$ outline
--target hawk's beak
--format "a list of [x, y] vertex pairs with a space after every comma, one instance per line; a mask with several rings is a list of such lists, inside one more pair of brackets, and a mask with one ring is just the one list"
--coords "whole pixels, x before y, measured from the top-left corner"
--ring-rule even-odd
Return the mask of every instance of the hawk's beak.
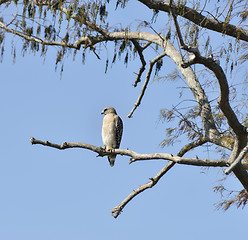
[[104, 111], [102, 111], [101, 114], [104, 114]]

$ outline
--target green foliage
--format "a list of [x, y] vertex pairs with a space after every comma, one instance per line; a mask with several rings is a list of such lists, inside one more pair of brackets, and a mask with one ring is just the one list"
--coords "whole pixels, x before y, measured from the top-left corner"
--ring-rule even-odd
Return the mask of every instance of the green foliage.
[[[158, 82], [165, 81], [175, 81], [181, 79], [181, 77], [178, 70], [176, 69], [174, 69], [174, 71], [165, 75], [166, 76], [159, 76], [158, 73], [158, 70], [156, 75], [155, 73], [154, 81], [160, 81]], [[158, 69], [160, 71], [162, 66]]]
[[119, 5], [120, 6], [123, 8], [125, 7], [128, 1], [129, 0], [117, 0], [116, 3], [116, 7], [117, 9]]

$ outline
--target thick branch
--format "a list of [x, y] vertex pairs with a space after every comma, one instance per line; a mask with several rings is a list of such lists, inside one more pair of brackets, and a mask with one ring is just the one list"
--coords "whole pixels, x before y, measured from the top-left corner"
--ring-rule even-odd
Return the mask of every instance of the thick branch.
[[172, 16], [181, 47], [185, 50], [191, 53], [194, 53], [194, 57], [189, 60], [188, 63], [181, 65], [185, 68], [186, 68], [192, 64], [197, 63], [203, 64], [205, 66], [209, 69], [213, 71], [219, 83], [220, 88], [219, 105], [222, 111], [226, 117], [228, 121], [230, 127], [233, 129], [237, 136], [239, 136], [244, 137], [245, 133], [245, 129], [238, 120], [236, 115], [232, 109], [229, 102], [229, 86], [224, 72], [220, 65], [212, 58], [205, 58], [201, 56], [199, 51], [198, 49], [196, 50], [189, 47], [184, 43], [181, 33], [180, 28], [177, 21], [177, 17], [174, 12], [172, 5], [174, 5], [172, 0], [170, 0], [170, 12]]
[[226, 174], [232, 173], [231, 172], [236, 166], [241, 163], [242, 160], [248, 152], [248, 146], [247, 144], [245, 148], [243, 148], [243, 149], [239, 154], [237, 158], [236, 157], [235, 161], [233, 161], [229, 167], [230, 168], [228, 168], [223, 172]]
[[[189, 61], [189, 64], [195, 64], [197, 63], [202, 64], [209, 69], [214, 73], [218, 81], [220, 88], [220, 93], [218, 102], [220, 108], [227, 119], [229, 125], [233, 130], [235, 132], [236, 136], [241, 138], [245, 138], [247, 134], [245, 127], [240, 123], [236, 115], [230, 105], [229, 96], [229, 86], [224, 72], [220, 65], [211, 57], [207, 58], [199, 55], [193, 59]], [[183, 67], [188, 67], [188, 63], [184, 64], [183, 63]]]
[[[235, 38], [243, 40], [247, 42], [248, 42], [248, 30], [236, 26], [228, 23], [227, 22], [223, 22], [216, 19], [212, 19], [205, 16], [195, 10], [180, 4], [180, 2], [172, 5], [172, 8], [176, 14], [181, 16], [182, 17], [189, 20], [199, 26], [204, 28], [218, 32], [222, 34], [228, 35]], [[163, 11], [169, 13], [170, 11], [170, 1], [156, 0], [140, 0], [138, 1], [142, 3], [151, 9]]]
[[230, 105], [229, 100], [229, 88], [225, 73], [224, 72], [219, 64], [212, 58], [206, 58], [202, 57], [198, 49], [196, 48], [192, 48], [186, 45], [183, 40], [179, 25], [177, 21], [177, 17], [174, 12], [174, 9], [172, 8], [173, 2], [173, 0], [170, 0], [170, 13], [173, 19], [176, 30], [179, 40], [182, 49], [183, 49], [193, 54], [188, 62], [187, 62], [181, 65], [185, 68], [186, 68], [193, 64], [197, 63], [201, 63], [202, 64], [214, 72], [219, 83], [220, 87], [219, 105], [222, 111], [227, 118], [228, 122], [230, 126], [234, 131], [238, 137], [242, 138], [245, 137], [245, 129], [239, 122], [235, 114]]
[[[229, 98], [229, 88], [225, 73], [219, 64], [212, 57], [208, 58], [203, 57], [199, 55], [194, 55], [196, 56], [187, 63], [182, 65], [182, 67], [186, 68], [193, 64], [198, 63], [202, 64], [212, 71], [215, 75], [218, 81], [220, 88], [220, 93], [218, 103], [220, 108], [227, 119], [228, 124], [232, 129], [234, 131], [236, 140], [238, 144], [237, 149], [232, 151], [232, 158], [234, 162], [235, 162], [231, 168], [226, 170], [226, 173], [228, 173], [232, 170], [248, 193], [248, 174], [245, 169], [242, 165], [238, 155], [247, 144], [247, 130], [239, 121], [235, 113], [230, 105]], [[221, 138], [220, 136], [216, 142], [216, 139], [210, 138], [211, 142], [218, 143], [222, 144]], [[239, 156], [243, 158], [242, 155]]]

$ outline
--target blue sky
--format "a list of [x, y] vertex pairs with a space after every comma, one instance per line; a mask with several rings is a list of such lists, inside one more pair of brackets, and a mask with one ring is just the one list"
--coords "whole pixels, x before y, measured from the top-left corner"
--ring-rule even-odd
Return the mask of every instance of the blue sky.
[[[111, 215], [111, 209], [120, 203], [127, 195], [154, 176], [165, 165], [167, 161], [151, 161], [128, 164], [130, 158], [118, 156], [114, 168], [110, 167], [106, 158], [97, 158], [95, 153], [82, 149], [70, 149], [62, 151], [38, 145], [31, 146], [29, 136], [57, 143], [67, 142], [83, 142], [101, 146], [101, 127], [102, 121], [101, 110], [108, 105], [116, 108], [124, 123], [124, 131], [121, 147], [128, 148], [140, 153], [165, 152], [176, 154], [183, 145], [178, 144], [162, 150], [159, 145], [164, 136], [166, 126], [159, 121], [159, 110], [164, 107], [169, 108], [180, 100], [178, 90], [174, 82], [151, 82], [142, 103], [130, 120], [126, 117], [140, 93], [141, 85], [136, 88], [131, 87], [140, 63], [135, 61], [125, 67], [121, 61], [116, 64], [104, 75], [105, 62], [97, 59], [94, 55], [90, 54], [85, 65], [81, 64], [80, 55], [73, 62], [71, 57], [67, 59], [62, 79], [58, 71], [54, 72], [56, 48], [51, 48], [44, 64], [39, 55], [26, 55], [23, 59], [18, 52], [16, 63], [12, 63], [9, 44], [6, 44], [6, 50], [3, 61], [0, 65], [1, 77], [0, 99], [1, 103], [0, 175], [0, 238], [5, 240], [82, 239], [102, 240], [123, 239], [154, 239], [158, 238], [173, 239], [228, 239], [240, 238], [246, 235], [247, 209], [242, 210], [233, 208], [226, 212], [216, 211], [214, 206], [221, 198], [213, 192], [213, 188], [223, 176], [221, 169], [208, 169], [186, 166], [175, 166], [155, 187], [144, 192], [130, 202], [116, 220]], [[240, 183], [231, 175], [226, 185], [230, 189], [241, 189]], [[172, 71], [175, 66], [167, 59], [167, 70]], [[210, 153], [210, 157], [215, 158], [214, 153]], [[205, 155], [202, 150], [197, 154]], [[240, 231], [230, 231], [238, 228]]]

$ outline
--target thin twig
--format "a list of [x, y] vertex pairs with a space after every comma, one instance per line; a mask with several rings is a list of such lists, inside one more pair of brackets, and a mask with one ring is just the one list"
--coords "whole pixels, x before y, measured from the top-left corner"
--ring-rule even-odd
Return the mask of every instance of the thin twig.
[[181, 48], [187, 51], [192, 53], [196, 56], [200, 55], [199, 49], [197, 48], [193, 48], [185, 44], [184, 40], [183, 39], [179, 25], [177, 19], [177, 15], [175, 13], [172, 4], [173, 6], [173, 0], [170, 0], [169, 7], [170, 5], [170, 13], [173, 19], [173, 20], [178, 37]]
[[63, 42], [59, 42], [43, 40], [40, 38], [32, 36], [27, 35], [16, 30], [11, 29], [6, 26], [6, 25], [1, 22], [0, 23], [0, 28], [2, 28], [7, 32], [14, 34], [23, 38], [29, 41], [34, 41], [41, 44], [48, 45], [55, 45], [65, 47], [75, 48], [77, 47], [69, 43]]
[[146, 75], [146, 79], [143, 86], [140, 94], [135, 104], [134, 105], [133, 109], [131, 111], [128, 115], [128, 116], [126, 117], [131, 118], [133, 114], [136, 109], [140, 104], [145, 92], [150, 79], [151, 74], [153, 69], [154, 64], [158, 61], [165, 56], [166, 56], [166, 52], [165, 52], [161, 53], [161, 54], [157, 56], [151, 61], [150, 62], [149, 68]]
[[17, 17], [18, 13], [18, 10], [17, 5], [15, 2], [16, 11], [15, 15], [14, 15], [12, 20], [7, 24], [6, 23], [6, 27], [7, 27], [13, 23]]
[[142, 65], [137, 75], [137, 77], [135, 83], [133, 85], [135, 88], [140, 81], [141, 83], [141, 76], [145, 69], [146, 63], [145, 59], [143, 55], [143, 51], [144, 49], [139, 45], [138, 41], [134, 40], [131, 40], [135, 47], [139, 55], [141, 62]]

